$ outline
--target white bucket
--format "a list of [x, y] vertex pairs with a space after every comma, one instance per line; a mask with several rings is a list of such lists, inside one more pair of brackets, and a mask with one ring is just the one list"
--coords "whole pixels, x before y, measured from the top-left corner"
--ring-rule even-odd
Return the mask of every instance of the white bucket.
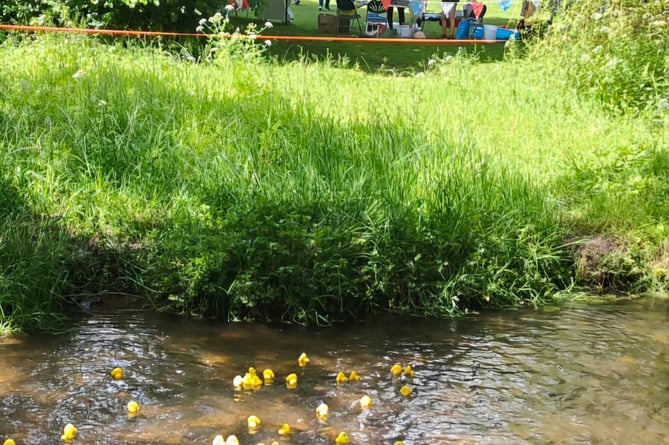
[[411, 27], [408, 25], [400, 25], [397, 29], [398, 32], [398, 36], [402, 38], [410, 38], [412, 34], [411, 31]]
[[496, 36], [498, 27], [493, 25], [483, 25], [483, 39], [486, 40], [496, 40]]

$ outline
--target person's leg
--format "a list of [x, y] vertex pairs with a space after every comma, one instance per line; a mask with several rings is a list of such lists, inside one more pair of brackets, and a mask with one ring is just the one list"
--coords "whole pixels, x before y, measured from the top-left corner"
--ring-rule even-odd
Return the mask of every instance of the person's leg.
[[318, 7], [319, 11], [322, 10], [323, 4], [323, 0], [319, 0], [318, 3]]
[[440, 22], [442, 30], [441, 38], [443, 39], [448, 37], [447, 30], [447, 20], [445, 15], [443, 11], [442, 11], [440, 19]]
[[405, 23], [405, 8], [398, 8], [398, 18], [400, 25]]
[[329, 4], [330, 6], [330, 0], [325, 0], [325, 9], [329, 11], [330, 9]]
[[388, 7], [387, 10], [387, 17], [388, 25], [389, 29], [393, 29], [393, 7]]
[[451, 38], [455, 38], [455, 9], [454, 7], [451, 11], [449, 18], [450, 22], [450, 36]]

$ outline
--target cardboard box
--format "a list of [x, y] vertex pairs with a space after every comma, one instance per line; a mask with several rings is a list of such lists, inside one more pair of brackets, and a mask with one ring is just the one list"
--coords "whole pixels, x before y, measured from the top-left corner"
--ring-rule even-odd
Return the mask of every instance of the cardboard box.
[[336, 31], [337, 19], [335, 15], [331, 14], [326, 14], [322, 13], [318, 15], [318, 32], [325, 33], [330, 33], [334, 34]]

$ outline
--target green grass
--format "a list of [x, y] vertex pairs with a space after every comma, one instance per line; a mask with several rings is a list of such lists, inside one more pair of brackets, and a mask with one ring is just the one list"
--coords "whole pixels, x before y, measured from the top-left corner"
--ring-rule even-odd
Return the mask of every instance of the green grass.
[[[3, 329], [43, 329], [56, 326], [62, 310], [82, 299], [115, 291], [137, 294], [164, 310], [232, 320], [248, 319], [319, 323], [361, 318], [373, 311], [388, 310], [425, 316], [454, 316], [469, 310], [543, 304], [574, 285], [592, 286], [614, 285], [616, 291], [637, 292], [666, 289], [667, 139], [667, 115], [654, 110], [614, 114], [595, 96], [578, 93], [553, 64], [561, 59], [518, 58], [510, 45], [505, 62], [482, 64], [469, 57], [436, 56], [399, 77], [330, 58], [275, 62], [258, 53], [259, 45], [237, 46], [223, 40], [213, 60], [191, 63], [164, 52], [163, 48], [105, 44], [83, 36], [40, 36], [33, 39], [7, 39], [0, 48], [0, 163], [0, 305]], [[598, 263], [580, 264], [579, 243], [594, 237], [606, 237], [615, 248]]]
[[[369, 71], [386, 70], [395, 71], [410, 71], [420, 69], [433, 56], [455, 55], [459, 50], [475, 55], [482, 61], [486, 62], [503, 60], [505, 43], [489, 44], [459, 44], [453, 43], [435, 44], [389, 43], [374, 43], [372, 38], [361, 38], [361, 43], [333, 42], [275, 41], [272, 46], [271, 54], [284, 61], [294, 61], [304, 57], [321, 59], [328, 58], [347, 61]], [[323, 36], [334, 35], [319, 32], [317, 26], [319, 13], [317, 0], [304, 0], [298, 5], [290, 5], [296, 17], [291, 24], [277, 24], [265, 34], [285, 36]], [[521, 2], [516, 2], [508, 11], [503, 11], [495, 2], [489, 4], [484, 23], [511, 27], [515, 26], [516, 20], [520, 15]], [[442, 30], [438, 22], [427, 22], [424, 27], [427, 38], [439, 38]], [[428, 7], [429, 12], [438, 12], [440, 6], [432, 2]], [[336, 5], [333, 1], [330, 12], [322, 11], [324, 13], [336, 14]], [[360, 9], [362, 20], [364, 27], [365, 8]], [[411, 14], [407, 11], [405, 20], [411, 20]], [[244, 19], [237, 22], [244, 26]], [[243, 12], [238, 18], [245, 19]]]

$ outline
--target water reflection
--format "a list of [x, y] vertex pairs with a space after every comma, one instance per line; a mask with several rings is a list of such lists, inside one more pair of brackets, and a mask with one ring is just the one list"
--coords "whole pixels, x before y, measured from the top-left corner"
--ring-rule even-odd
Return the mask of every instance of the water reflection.
[[[72, 421], [79, 430], [78, 444], [210, 444], [215, 434], [236, 434], [243, 445], [276, 440], [283, 444], [331, 444], [340, 430], [348, 432], [352, 444], [391, 444], [398, 439], [410, 444], [512, 444], [669, 443], [669, 303], [651, 300], [600, 307], [571, 307], [556, 311], [510, 311], [451, 321], [431, 321], [387, 316], [361, 323], [319, 330], [290, 327], [204, 322], [138, 311], [95, 312], [79, 320], [68, 335], [9, 338], [0, 342], [3, 365], [0, 369], [0, 438], [11, 437], [23, 444], [58, 444], [63, 425]], [[234, 375], [243, 375], [249, 367], [274, 369], [276, 382], [257, 391], [236, 391], [231, 384]], [[388, 372], [393, 363], [412, 364], [416, 374], [404, 382]], [[335, 374], [353, 370], [363, 376], [360, 382], [336, 385]], [[125, 405], [132, 399], [143, 405], [139, 417], [128, 418]], [[330, 414], [327, 422], [318, 421], [314, 412], [321, 402], [329, 404]], [[298, 373], [299, 387], [288, 391], [282, 381], [291, 372]], [[250, 434], [245, 421], [253, 413], [262, 421], [259, 431]], [[108, 373], [118, 365], [126, 371], [123, 381], [113, 381]], [[294, 430], [290, 438], [280, 438], [276, 431], [285, 422]], [[297, 357], [305, 350], [312, 361], [304, 368], [297, 367]], [[365, 394], [374, 400], [370, 410], [362, 410], [358, 401]], [[415, 390], [409, 399], [398, 392], [405, 382]]]

